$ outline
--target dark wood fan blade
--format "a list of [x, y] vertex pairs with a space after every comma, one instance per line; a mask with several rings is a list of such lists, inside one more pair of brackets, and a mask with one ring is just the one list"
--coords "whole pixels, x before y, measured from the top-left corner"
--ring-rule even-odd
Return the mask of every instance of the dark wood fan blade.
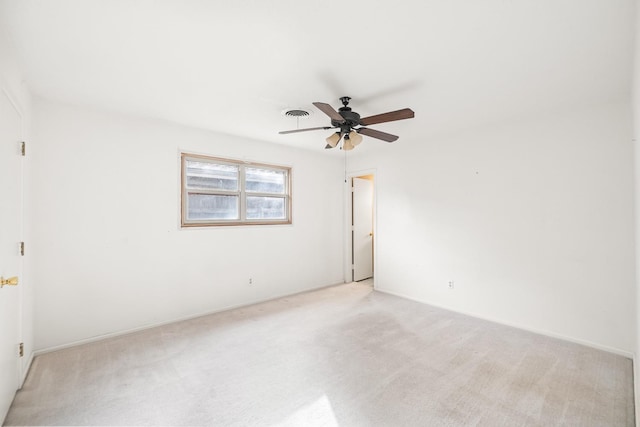
[[392, 142], [396, 141], [399, 137], [391, 134], [367, 128], [360, 128], [356, 130], [359, 134], [361, 134], [378, 139], [388, 142]]
[[293, 133], [310, 131], [317, 130], [325, 130], [332, 129], [332, 127], [315, 127], [313, 128], [309, 128], [290, 130], [284, 131], [280, 131], [279, 134], [289, 134]]
[[315, 106], [328, 116], [334, 121], [340, 123], [344, 123], [345, 119], [330, 105], [325, 103], [317, 102], [315, 102], [311, 103]]
[[385, 113], [367, 117], [360, 119], [360, 124], [364, 126], [381, 123], [407, 119], [415, 117], [415, 113], [409, 108], [399, 110]]

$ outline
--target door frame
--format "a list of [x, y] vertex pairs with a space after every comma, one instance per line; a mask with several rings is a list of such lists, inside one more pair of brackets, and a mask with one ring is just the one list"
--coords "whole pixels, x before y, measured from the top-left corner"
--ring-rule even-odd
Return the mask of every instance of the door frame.
[[[25, 267], [24, 264], [24, 255], [19, 258], [17, 275], [20, 279], [20, 286], [18, 286], [18, 306], [17, 333], [18, 343], [24, 342], [24, 298], [25, 287], [24, 276]], [[5, 96], [19, 117], [20, 121], [20, 140], [25, 141], [25, 116], [23, 110], [15, 97], [7, 86], [5, 81], [0, 76], [1, 96]], [[24, 157], [20, 157], [20, 172], [21, 176], [20, 183], [20, 216], [21, 220], [19, 233], [21, 241], [24, 241], [25, 219], [25, 175]], [[29, 355], [27, 364], [24, 363], [22, 358], [18, 357], [16, 364], [18, 383], [18, 390], [22, 388], [29, 368], [31, 355]]]
[[372, 203], [373, 211], [373, 283], [374, 289], [377, 289], [377, 280], [378, 274], [376, 274], [379, 265], [377, 256], [378, 252], [377, 247], [377, 170], [373, 168], [371, 169], [365, 169], [347, 172], [344, 187], [344, 204], [345, 208], [344, 217], [344, 260], [343, 264], [344, 270], [344, 283], [351, 283], [353, 278], [352, 271], [352, 250], [353, 246], [352, 237], [352, 224], [351, 220], [352, 214], [352, 178], [367, 175], [373, 176], [373, 201]]

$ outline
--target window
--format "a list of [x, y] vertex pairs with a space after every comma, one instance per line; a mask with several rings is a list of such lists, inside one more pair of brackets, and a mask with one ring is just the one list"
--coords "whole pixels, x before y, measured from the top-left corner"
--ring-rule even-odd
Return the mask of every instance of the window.
[[181, 223], [183, 227], [202, 226], [274, 224], [291, 224], [291, 218], [291, 168], [182, 153], [181, 158], [182, 179], [181, 202]]

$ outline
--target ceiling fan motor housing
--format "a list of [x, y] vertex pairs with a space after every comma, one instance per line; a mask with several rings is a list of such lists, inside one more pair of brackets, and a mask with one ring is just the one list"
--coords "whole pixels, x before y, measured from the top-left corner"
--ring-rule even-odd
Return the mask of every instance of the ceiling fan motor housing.
[[331, 123], [333, 127], [337, 127], [341, 129], [340, 133], [344, 134], [348, 134], [351, 130], [351, 129], [360, 124], [360, 115], [352, 110], [348, 105], [351, 98], [346, 96], [339, 98], [344, 106], [339, 108], [338, 112], [342, 117], [345, 121], [337, 121], [332, 119]]
[[343, 133], [347, 133], [354, 127], [360, 125], [360, 116], [358, 113], [351, 111], [351, 108], [344, 106], [339, 109], [339, 114], [346, 120], [342, 123], [334, 120], [331, 120], [332, 126], [341, 128]]

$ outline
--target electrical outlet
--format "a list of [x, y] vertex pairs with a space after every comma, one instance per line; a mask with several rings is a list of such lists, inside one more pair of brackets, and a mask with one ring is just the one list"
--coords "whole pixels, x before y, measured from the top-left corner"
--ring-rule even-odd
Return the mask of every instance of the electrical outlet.
[[251, 285], [253, 284], [253, 279], [251, 278], [249, 278], [248, 284]]
[[454, 289], [454, 281], [449, 281], [448, 284], [449, 289]]

